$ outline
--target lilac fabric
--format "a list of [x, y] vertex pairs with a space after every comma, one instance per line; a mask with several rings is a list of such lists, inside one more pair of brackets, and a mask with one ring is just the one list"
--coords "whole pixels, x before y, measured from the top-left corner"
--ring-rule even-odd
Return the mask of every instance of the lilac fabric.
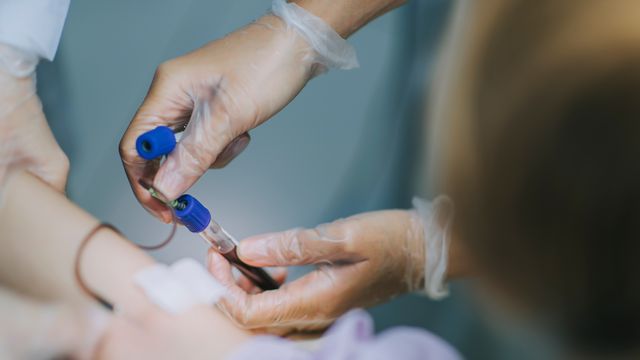
[[313, 351], [303, 348], [292, 341], [272, 336], [257, 336], [231, 355], [229, 360], [261, 359], [266, 360], [353, 360], [402, 359], [415, 360], [420, 359], [457, 360], [462, 358], [451, 346], [436, 336], [424, 330], [406, 327], [399, 327], [388, 330], [377, 336], [374, 335], [373, 321], [367, 312], [360, 310], [353, 310], [340, 318], [326, 333], [321, 339], [318, 349]]

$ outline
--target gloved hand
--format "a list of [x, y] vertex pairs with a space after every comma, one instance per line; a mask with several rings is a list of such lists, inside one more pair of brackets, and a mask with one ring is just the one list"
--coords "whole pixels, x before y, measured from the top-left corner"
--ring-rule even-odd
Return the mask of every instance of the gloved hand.
[[[353, 49], [334, 32], [321, 21], [295, 5], [276, 0], [273, 11], [281, 16], [267, 15], [251, 24], [184, 56], [169, 61], [159, 66], [146, 97], [120, 142], [120, 153], [130, 183], [137, 198], [147, 210], [167, 222], [171, 219], [170, 211], [154, 200], [138, 182], [141, 177], [153, 181], [153, 186], [171, 200], [176, 198], [189, 188], [207, 169], [224, 167], [249, 144], [248, 131], [263, 123], [289, 103], [312, 77], [329, 67], [350, 68], [358, 65]], [[177, 146], [161, 166], [158, 161], [148, 163], [138, 156], [135, 149], [136, 137], [160, 125], [168, 126], [178, 131], [186, 130]], [[284, 18], [298, 20], [285, 23]], [[302, 25], [306, 32], [298, 30]]]
[[[212, 250], [209, 255], [209, 269], [218, 280], [229, 289], [228, 295], [217, 304], [242, 327], [281, 334], [295, 331], [320, 329], [327, 326], [340, 315], [352, 308], [371, 306], [403, 293], [422, 289], [434, 282], [441, 287], [444, 270], [440, 273], [433, 269], [444, 260], [446, 269], [447, 241], [438, 217], [446, 223], [445, 212], [431, 210], [425, 217], [417, 211], [388, 210], [361, 214], [311, 229], [298, 229], [252, 237], [241, 241], [238, 251], [240, 258], [247, 263], [256, 266], [283, 266], [316, 264], [316, 270], [290, 283], [284, 284], [279, 290], [256, 293], [246, 280], [239, 280], [241, 287], [236, 284], [229, 265], [224, 258]], [[435, 256], [426, 256], [426, 251], [433, 251]], [[433, 259], [432, 263], [425, 266], [427, 258]]]
[[0, 45], [0, 186], [3, 182], [6, 172], [15, 167], [23, 167], [46, 182], [59, 191], [64, 192], [69, 166], [68, 158], [60, 148], [52, 134], [42, 110], [42, 106], [36, 92], [35, 82], [33, 73], [37, 59], [33, 60], [31, 56], [8, 46]]

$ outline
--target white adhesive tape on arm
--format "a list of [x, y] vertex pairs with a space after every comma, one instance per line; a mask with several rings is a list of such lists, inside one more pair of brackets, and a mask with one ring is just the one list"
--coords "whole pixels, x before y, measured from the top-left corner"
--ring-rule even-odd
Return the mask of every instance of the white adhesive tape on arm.
[[[424, 268], [425, 276], [424, 293], [430, 298], [436, 300], [441, 299], [447, 296], [449, 292], [445, 282], [446, 272], [448, 263], [449, 241], [449, 230], [452, 214], [452, 202], [447, 196], [439, 196], [430, 203], [419, 198], [413, 198], [413, 205], [423, 221], [425, 242], [425, 264]], [[449, 206], [449, 214], [446, 219], [442, 219], [440, 211], [444, 211]]]
[[144, 292], [151, 301], [167, 312], [174, 314], [179, 314], [198, 304], [214, 304], [225, 294], [226, 290], [218, 281], [213, 278], [203, 266], [193, 259], [187, 258], [179, 260], [170, 266], [162, 264], [156, 264], [142, 270], [135, 274], [134, 281]]
[[320, 18], [312, 14], [296, 4], [288, 3], [284, 0], [274, 0], [272, 4], [272, 13], [280, 18], [291, 28], [304, 38], [309, 45], [313, 48], [318, 55], [318, 62], [328, 68], [334, 68], [346, 70], [356, 68], [359, 66], [355, 49], [326, 23]]

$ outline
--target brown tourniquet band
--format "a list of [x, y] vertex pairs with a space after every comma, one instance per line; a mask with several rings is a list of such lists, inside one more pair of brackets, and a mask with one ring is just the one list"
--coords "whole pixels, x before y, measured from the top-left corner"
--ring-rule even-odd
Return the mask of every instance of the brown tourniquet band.
[[74, 270], [76, 280], [79, 286], [84, 292], [103, 306], [108, 310], [113, 311], [113, 305], [104, 299], [88, 288], [86, 284], [82, 278], [80, 268], [80, 262], [82, 254], [86, 246], [96, 233], [102, 229], [105, 228], [109, 229], [119, 234], [121, 233], [112, 225], [107, 223], [99, 223], [84, 237], [77, 251], [75, 259]]

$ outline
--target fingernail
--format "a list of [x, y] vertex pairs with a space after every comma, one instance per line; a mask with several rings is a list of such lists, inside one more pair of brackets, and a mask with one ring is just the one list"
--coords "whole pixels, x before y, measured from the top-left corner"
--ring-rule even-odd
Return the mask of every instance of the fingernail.
[[163, 223], [168, 224], [171, 222], [172, 218], [171, 219], [171, 214], [166, 211], [152, 211], [153, 214], [163, 222]]
[[278, 277], [283, 275], [287, 272], [286, 268], [282, 267], [270, 267], [272, 268], [268, 268], [267, 271], [272, 277]]
[[163, 220], [165, 224], [170, 224], [172, 221], [172, 217], [173, 217], [170, 213], [166, 212], [165, 211], [162, 215], [162, 220]]
[[241, 241], [238, 247], [238, 256], [244, 260], [257, 261], [262, 260], [266, 258], [266, 243], [267, 243], [266, 239], [252, 239], [250, 240]]

